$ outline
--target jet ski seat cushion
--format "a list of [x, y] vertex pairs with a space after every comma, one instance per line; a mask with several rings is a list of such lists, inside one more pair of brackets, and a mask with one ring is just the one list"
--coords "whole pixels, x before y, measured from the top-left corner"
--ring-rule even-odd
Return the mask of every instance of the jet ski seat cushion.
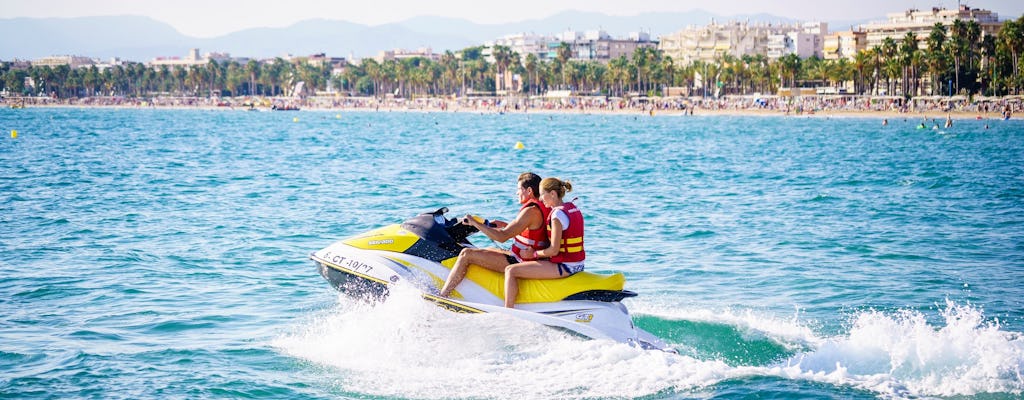
[[[516, 303], [532, 303], [561, 301], [581, 293], [598, 291], [609, 292], [622, 292], [625, 284], [625, 275], [619, 272], [612, 274], [599, 274], [587, 271], [583, 271], [564, 278], [552, 279], [519, 279], [519, 292]], [[467, 279], [475, 282], [499, 298], [504, 298], [504, 274], [473, 265], [469, 269], [467, 273]], [[633, 293], [627, 293], [624, 297], [628, 297]]]

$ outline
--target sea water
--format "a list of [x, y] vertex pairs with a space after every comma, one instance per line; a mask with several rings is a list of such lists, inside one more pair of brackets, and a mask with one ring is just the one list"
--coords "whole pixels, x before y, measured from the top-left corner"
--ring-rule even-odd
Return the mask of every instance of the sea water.
[[[1019, 398], [1024, 390], [1024, 125], [1020, 120], [957, 120], [951, 129], [916, 129], [921, 117], [893, 118], [883, 127], [880, 118], [764, 117], [386, 112], [262, 112], [136, 109], [52, 109], [0, 110], [0, 312], [0, 397], [15, 398], [957, 398]], [[383, 304], [366, 304], [341, 295], [320, 277], [307, 255], [337, 240], [445, 206], [453, 217], [468, 213], [508, 220], [516, 213], [515, 180], [523, 170], [570, 180], [587, 221], [587, 269], [598, 272], [623, 271], [638, 297], [624, 300], [639, 326], [665, 339], [679, 354], [643, 350], [604, 340], [587, 340], [499, 315], [460, 315], [441, 310], [398, 288]], [[472, 238], [479, 246], [501, 246], [478, 234]]]

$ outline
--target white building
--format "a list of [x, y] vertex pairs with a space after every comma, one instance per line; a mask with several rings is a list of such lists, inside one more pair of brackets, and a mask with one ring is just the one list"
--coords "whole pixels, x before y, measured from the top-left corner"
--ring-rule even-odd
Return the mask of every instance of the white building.
[[504, 36], [493, 41], [486, 42], [483, 54], [488, 62], [494, 62], [493, 51], [494, 46], [504, 46], [510, 48], [512, 51], [520, 54], [521, 58], [524, 62], [528, 54], [533, 54], [542, 60], [546, 60], [548, 55], [547, 45], [554, 37], [527, 33], [518, 33]]
[[866, 48], [871, 48], [882, 45], [885, 39], [890, 37], [898, 42], [909, 32], [913, 32], [919, 42], [919, 46], [923, 49], [927, 47], [926, 40], [937, 22], [947, 27], [947, 36], [949, 27], [958, 19], [965, 22], [974, 21], [978, 23], [983, 33], [995, 36], [1001, 28], [1002, 24], [998, 18], [998, 14], [988, 10], [972, 8], [962, 3], [957, 9], [953, 10], [936, 7], [926, 10], [911, 9], [900, 13], [890, 13], [886, 22], [875, 22], [864, 25], [862, 29], [866, 32]]
[[520, 59], [524, 61], [529, 54], [535, 54], [539, 60], [546, 61], [556, 59], [562, 43], [568, 44], [571, 50], [571, 59], [589, 61], [596, 61], [606, 63], [610, 60], [623, 56], [630, 57], [638, 47], [654, 47], [658, 44], [650, 40], [650, 34], [642, 32], [632, 32], [625, 38], [614, 38], [604, 30], [574, 31], [570, 30], [551, 36], [521, 33], [510, 35], [485, 43], [486, 48], [482, 51], [488, 62], [493, 62], [493, 47], [497, 45], [509, 47], [512, 51], [520, 54]]
[[210, 53], [200, 56], [199, 48], [192, 48], [185, 57], [159, 57], [147, 63], [151, 67], [156, 67], [163, 66], [174, 67], [179, 66], [187, 68], [193, 66], [200, 66], [208, 64], [211, 59], [220, 63], [230, 61], [232, 57], [227, 53]]
[[828, 34], [827, 23], [819, 22], [812, 22], [797, 26], [782, 27], [775, 33], [769, 35], [766, 56], [771, 59], [777, 59], [788, 54], [795, 54], [802, 59], [809, 58], [813, 56], [823, 58], [824, 37]]
[[48, 66], [52, 68], [63, 65], [66, 65], [73, 69], [77, 68], [88, 67], [95, 65], [94, 60], [90, 58], [81, 56], [61, 55], [59, 56], [49, 56], [38, 59], [31, 62], [32, 66], [37, 67]]
[[859, 30], [833, 32], [825, 37], [823, 52], [823, 59], [836, 60], [841, 59], [854, 60], [857, 53], [866, 48], [866, 32]]
[[713, 21], [707, 26], [690, 26], [677, 32], [660, 37], [659, 48], [667, 55], [684, 64], [700, 61], [712, 61], [724, 55], [739, 57], [746, 55], [763, 55], [773, 58], [778, 58], [786, 54], [796, 54], [803, 58], [815, 55], [821, 57], [827, 27], [826, 23], [814, 22], [802, 24], [782, 24], [738, 22], [720, 23]]
[[614, 38], [603, 30], [577, 31], [570, 30], [557, 35], [554, 41], [548, 42], [546, 59], [553, 59], [558, 57], [558, 52], [562, 43], [568, 44], [572, 53], [571, 58], [575, 60], [594, 61], [605, 63], [623, 56], [630, 58], [637, 48], [648, 47], [653, 48], [657, 46], [657, 42], [651, 41], [648, 33], [631, 33], [625, 38]]
[[417, 58], [425, 58], [434, 61], [440, 60], [440, 54], [434, 53], [430, 47], [422, 47], [415, 50], [398, 49], [383, 51], [379, 52], [377, 57], [374, 58], [380, 63], [390, 60], [399, 60]]

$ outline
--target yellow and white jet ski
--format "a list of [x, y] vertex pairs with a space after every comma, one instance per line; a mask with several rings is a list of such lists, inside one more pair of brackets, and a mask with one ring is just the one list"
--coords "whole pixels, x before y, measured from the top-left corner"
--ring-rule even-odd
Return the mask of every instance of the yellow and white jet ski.
[[338, 290], [357, 298], [379, 300], [387, 296], [390, 285], [409, 285], [421, 291], [423, 298], [449, 310], [468, 313], [496, 312], [570, 331], [589, 338], [614, 340], [648, 349], [672, 351], [662, 340], [634, 325], [627, 309], [620, 300], [637, 295], [624, 289], [625, 279], [623, 273], [601, 274], [584, 271], [565, 278], [548, 280], [520, 280], [520, 290], [514, 310], [503, 307], [504, 275], [474, 265], [469, 268], [466, 278], [447, 299], [437, 295], [462, 248], [475, 247], [466, 238], [478, 230], [473, 227], [445, 217], [446, 207], [433, 212], [421, 214], [402, 223], [387, 226], [339, 241], [311, 255], [321, 274]]

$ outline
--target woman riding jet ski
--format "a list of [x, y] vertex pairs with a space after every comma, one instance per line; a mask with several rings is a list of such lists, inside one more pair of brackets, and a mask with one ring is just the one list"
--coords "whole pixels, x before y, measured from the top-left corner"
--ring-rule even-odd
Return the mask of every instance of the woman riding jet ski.
[[470, 267], [465, 279], [451, 298], [439, 297], [438, 292], [462, 248], [474, 247], [466, 237], [476, 232], [476, 228], [445, 217], [446, 207], [433, 212], [421, 214], [402, 223], [387, 226], [337, 242], [311, 255], [321, 274], [337, 289], [357, 298], [380, 300], [387, 296], [389, 285], [408, 285], [421, 290], [423, 298], [449, 310], [470, 313], [492, 312], [505, 314], [570, 331], [590, 338], [609, 339], [650, 349], [671, 351], [663, 341], [648, 332], [634, 326], [627, 309], [620, 301], [625, 298], [636, 296], [634, 292], [623, 290], [625, 279], [623, 273], [601, 274], [584, 271], [562, 279], [546, 280], [521, 279], [515, 308], [504, 308], [504, 278], [502, 274], [477, 267]]

